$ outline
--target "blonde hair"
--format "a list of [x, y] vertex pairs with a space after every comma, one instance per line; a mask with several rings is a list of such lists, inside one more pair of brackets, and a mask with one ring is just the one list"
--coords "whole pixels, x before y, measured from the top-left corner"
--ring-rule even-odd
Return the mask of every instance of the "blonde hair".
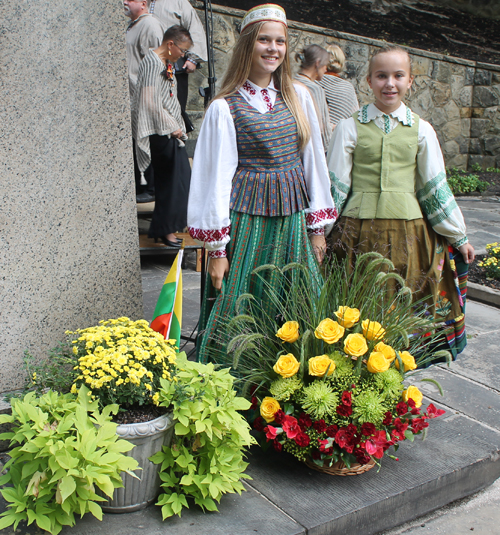
[[408, 58], [410, 70], [409, 73], [411, 77], [412, 73], [412, 59], [407, 50], [397, 45], [387, 44], [375, 50], [371, 56], [369, 62], [368, 72], [368, 76], [371, 76], [372, 65], [375, 57], [379, 55], [384, 53], [395, 52], [399, 52], [407, 56]]
[[344, 67], [345, 61], [345, 55], [341, 48], [338, 45], [332, 44], [325, 47], [328, 52], [329, 52], [330, 56], [330, 60], [327, 66], [327, 71], [330, 72], [337, 73], [337, 74], [342, 72]]
[[[221, 99], [234, 94], [241, 88], [250, 75], [255, 44], [262, 26], [267, 22], [263, 21], [246, 27], [241, 34], [234, 50], [223, 80], [221, 89], [214, 99]], [[310, 138], [310, 128], [309, 123], [301, 106], [296, 92], [293, 86], [289, 55], [288, 31], [286, 26], [284, 26], [286, 41], [286, 48], [284, 60], [273, 74], [275, 86], [281, 93], [288, 108], [296, 120], [300, 150], [304, 149]]]
[[300, 69], [308, 69], [314, 66], [319, 59], [321, 67], [327, 64], [329, 60], [329, 55], [327, 51], [321, 46], [316, 44], [312, 44], [305, 48], [300, 52], [295, 54], [295, 61], [300, 63]]

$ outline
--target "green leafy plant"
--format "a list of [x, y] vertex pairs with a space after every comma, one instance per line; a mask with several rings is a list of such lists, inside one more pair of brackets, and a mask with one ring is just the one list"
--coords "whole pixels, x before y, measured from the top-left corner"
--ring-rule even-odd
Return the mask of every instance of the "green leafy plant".
[[[477, 174], [468, 173], [453, 167], [452, 169], [447, 169], [447, 181], [453, 193], [453, 194], [477, 192], [482, 192], [487, 190], [490, 183], [480, 180]], [[478, 171], [482, 171], [480, 167]]]
[[13, 525], [15, 530], [20, 521], [27, 521], [28, 525], [34, 522], [42, 529], [54, 534], [59, 533], [64, 525], [75, 525], [75, 514], [92, 513], [97, 519], [102, 519], [102, 510], [98, 502], [106, 500], [96, 493], [97, 488], [111, 498], [115, 489], [123, 486], [120, 474], [123, 470], [135, 477], [132, 471], [137, 469], [137, 461], [123, 454], [134, 447], [127, 440], [119, 440], [116, 431], [117, 425], [111, 422], [111, 415], [117, 412], [118, 405], [109, 405], [100, 413], [97, 402], [91, 402], [88, 388], [81, 387], [77, 396], [50, 391], [38, 398], [33, 391], [22, 399], [12, 400], [12, 415], [0, 415], [0, 424], [10, 423], [14, 426], [11, 432], [1, 434], [0, 439], [9, 440], [13, 448], [10, 452], [11, 459], [4, 465], [8, 472], [0, 478], [0, 485], [10, 485], [0, 491], [3, 497], [8, 503], [8, 510], [1, 514], [0, 529]]
[[183, 508], [188, 506], [189, 497], [204, 510], [217, 511], [217, 504], [224, 493], [240, 492], [245, 489], [239, 479], [250, 477], [243, 473], [248, 464], [244, 460], [245, 449], [253, 442], [248, 423], [238, 411], [249, 409], [250, 403], [237, 395], [233, 385], [234, 380], [227, 369], [216, 370], [212, 364], [203, 364], [187, 361], [184, 355], [177, 360], [179, 369], [175, 382], [161, 381], [162, 386], [159, 392], [161, 405], [173, 408], [173, 416], [177, 422], [171, 447], [165, 447], [149, 460], [161, 466], [162, 493], [157, 503], [162, 509], [163, 519], [178, 513], [179, 517]]
[[486, 170], [487, 172], [500, 173], [500, 168], [490, 167], [489, 166]]
[[482, 170], [482, 166], [477, 162], [471, 166], [472, 171], [477, 172], [481, 172]]
[[478, 262], [478, 266], [484, 268], [486, 273], [487, 277], [496, 279], [500, 279], [500, 246], [498, 242], [494, 242], [486, 245], [487, 255], [482, 261]]

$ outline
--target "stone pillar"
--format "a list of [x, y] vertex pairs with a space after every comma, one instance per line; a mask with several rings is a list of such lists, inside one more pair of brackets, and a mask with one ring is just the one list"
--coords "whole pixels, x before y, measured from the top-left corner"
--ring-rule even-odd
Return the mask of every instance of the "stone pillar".
[[124, 33], [127, 21], [118, 2], [71, 2], [60, 0], [34, 0], [11, 3], [3, 10], [0, 25], [0, 85], [2, 92], [0, 111], [0, 199], [0, 392], [15, 389], [22, 384], [21, 361], [25, 349], [40, 359], [63, 337], [65, 330], [88, 327], [103, 319], [126, 315], [136, 319], [142, 317], [142, 295], [133, 173]]

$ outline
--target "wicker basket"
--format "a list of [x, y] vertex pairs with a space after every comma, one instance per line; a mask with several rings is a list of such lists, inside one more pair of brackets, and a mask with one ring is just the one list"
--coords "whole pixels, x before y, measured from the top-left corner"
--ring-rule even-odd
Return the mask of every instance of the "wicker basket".
[[335, 462], [330, 466], [326, 465], [320, 466], [310, 459], [309, 459], [304, 462], [307, 466], [317, 471], [331, 475], [344, 476], [350, 476], [359, 475], [370, 470], [375, 465], [375, 461], [373, 459], [368, 463], [363, 465], [358, 463], [353, 463], [349, 469], [342, 461]]

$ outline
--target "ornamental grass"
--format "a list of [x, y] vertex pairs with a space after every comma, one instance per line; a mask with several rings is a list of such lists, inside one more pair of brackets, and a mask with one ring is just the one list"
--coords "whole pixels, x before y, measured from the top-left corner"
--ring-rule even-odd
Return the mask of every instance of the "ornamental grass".
[[261, 444], [290, 452], [302, 461], [314, 462], [322, 468], [342, 460], [348, 468], [354, 463], [364, 465], [374, 460], [377, 464], [390, 447], [424, 432], [428, 426], [428, 420], [444, 413], [431, 405], [422, 409], [422, 394], [416, 386], [403, 384], [422, 366], [437, 358], [451, 360], [449, 352], [435, 350], [443, 340], [438, 324], [425, 306], [425, 299], [414, 303], [411, 291], [394, 271], [392, 263], [377, 253], [365, 253], [351, 270], [345, 262], [334, 261], [327, 267], [328, 277], [317, 296], [311, 290], [309, 273], [299, 264], [291, 264], [281, 269], [269, 264], [253, 271], [266, 284], [267, 299], [274, 304], [276, 314], [272, 317], [264, 311], [257, 300], [249, 294], [242, 295], [238, 302], [238, 315], [227, 323], [229, 335], [228, 354], [232, 358], [234, 374], [239, 377], [243, 394], [252, 399], [255, 419], [253, 424], [261, 439]]

